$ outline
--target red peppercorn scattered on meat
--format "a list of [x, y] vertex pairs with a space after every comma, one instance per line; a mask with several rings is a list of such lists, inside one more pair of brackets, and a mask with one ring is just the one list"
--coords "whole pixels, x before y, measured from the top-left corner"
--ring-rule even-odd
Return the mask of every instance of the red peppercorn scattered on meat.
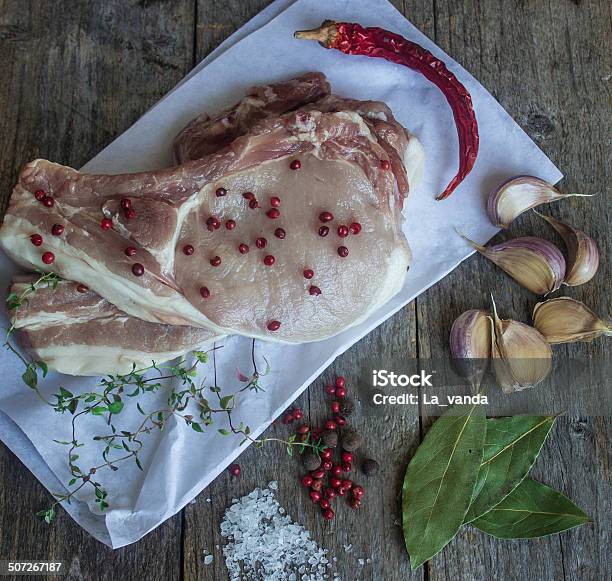
[[41, 189], [34, 191], [34, 196], [36, 200], [40, 202], [44, 198], [46, 194], [44, 190], [39, 190]]
[[225, 222], [225, 226], [227, 230], [232, 230], [236, 227], [236, 223], [234, 220], [230, 219]]
[[286, 235], [286, 233], [284, 229], [282, 228], [276, 228], [274, 234], [275, 236], [280, 239], [284, 239]]
[[43, 197], [41, 201], [44, 206], [48, 208], [50, 208], [54, 206], [55, 202], [54, 198], [47, 195]]
[[63, 225], [59, 224], [54, 224], [52, 228], [51, 232], [53, 236], [61, 236], [64, 232], [65, 228]]
[[188, 256], [189, 256], [193, 255], [195, 250], [193, 246], [189, 244], [183, 246], [183, 253]]
[[324, 237], [326, 237], [327, 236], [329, 232], [329, 228], [326, 226], [321, 226], [318, 231], [319, 236]]
[[281, 203], [281, 201], [279, 197], [274, 196], [270, 198], [270, 204], [273, 208], [277, 208], [280, 207]]
[[145, 270], [143, 265], [139, 263], [135, 263], [132, 267], [132, 272], [134, 275], [138, 277], [143, 275]]
[[349, 229], [350, 233], [354, 235], [358, 235], [361, 231], [362, 227], [360, 223], [354, 222], [350, 224]]
[[261, 237], [260, 237], [256, 239], [256, 247], [260, 249], [261, 249], [265, 248], [267, 244], [267, 240], [265, 238]]
[[215, 193], [217, 197], [223, 197], [227, 195], [227, 191], [225, 188], [219, 187], [216, 191]]
[[77, 292], [81, 293], [85, 293], [89, 291], [89, 287], [81, 283], [79, 283], [76, 287]]
[[100, 223], [100, 227], [104, 230], [109, 230], [113, 227], [112, 220], [109, 218], [103, 218]]
[[274, 321], [270, 321], [267, 325], [267, 329], [270, 331], [274, 332], [279, 330], [281, 326], [281, 324], [279, 321], [273, 320]]
[[47, 265], [52, 264], [55, 260], [55, 255], [51, 252], [47, 252], [43, 253], [42, 258], [42, 262]]
[[126, 211], [132, 208], [132, 204], [131, 200], [127, 198], [123, 198], [120, 203], [121, 208], [125, 211]]
[[271, 219], [276, 219], [280, 217], [280, 211], [276, 208], [270, 208], [266, 213], [267, 217]]
[[328, 211], [324, 211], [319, 214], [319, 220], [322, 222], [328, 222], [333, 221], [334, 217], [332, 213]]
[[124, 252], [127, 255], [125, 256], [131, 257], [135, 256], [137, 252], [137, 250], [135, 247], [129, 246], [131, 247], [127, 247]]
[[241, 469], [239, 464], [235, 463], [232, 463], [228, 468], [228, 470], [232, 476], [237, 477], [241, 476]]
[[37, 247], [41, 246], [43, 242], [43, 237], [39, 234], [33, 234], [30, 236], [30, 240], [33, 245]]
[[301, 161], [296, 159], [291, 162], [289, 167], [293, 170], [299, 170], [301, 167]]
[[210, 297], [210, 292], [208, 288], [204, 286], [200, 288], [200, 294], [202, 297], [202, 298], [206, 299]]
[[131, 208], [124, 212], [124, 214], [127, 220], [132, 220], [136, 218], [137, 214], [135, 209]]

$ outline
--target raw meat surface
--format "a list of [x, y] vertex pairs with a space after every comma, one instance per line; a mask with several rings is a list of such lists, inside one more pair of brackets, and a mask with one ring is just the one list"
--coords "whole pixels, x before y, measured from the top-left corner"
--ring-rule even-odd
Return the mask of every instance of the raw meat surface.
[[[122, 313], [113, 305], [92, 291], [78, 292], [76, 283], [62, 280], [55, 289], [48, 287], [39, 288], [28, 297], [28, 301], [11, 313], [11, 323], [15, 327], [19, 343], [33, 355], [35, 359], [45, 361], [50, 368], [71, 375], [89, 375], [124, 374], [130, 372], [134, 363], [139, 368], [149, 366], [153, 360], [159, 364], [196, 349], [207, 350], [216, 337], [207, 329], [151, 323]], [[20, 294], [39, 276], [33, 275], [15, 276], [9, 292]]]
[[[40, 159], [27, 165], [22, 172], [0, 234], [1, 245], [19, 262], [30, 267], [49, 268], [67, 278], [83, 281], [126, 313], [154, 322], [207, 327], [218, 333], [236, 333], [293, 343], [326, 338], [360, 321], [400, 289], [410, 257], [400, 228], [402, 195], [402, 158], [409, 162], [408, 176], [417, 174], [423, 157], [417, 142], [381, 110], [360, 115], [355, 101], [330, 100], [320, 108], [315, 103], [284, 115], [265, 118], [216, 154], [167, 170], [118, 176], [89, 176]], [[354, 220], [362, 225], [361, 233], [340, 239], [336, 231], [339, 225], [349, 225]], [[326, 238], [318, 235], [320, 211], [333, 213]], [[119, 206], [122, 199], [130, 198], [137, 216], [128, 221]], [[274, 220], [267, 215], [271, 196], [280, 197], [280, 217]], [[34, 193], [41, 189], [54, 198], [55, 205], [49, 209], [35, 199]], [[46, 240], [41, 248], [30, 245], [29, 235], [39, 231]], [[56, 222], [66, 225], [64, 236], [54, 237], [47, 234]], [[242, 194], [252, 191], [261, 206], [252, 210]], [[41, 265], [42, 252], [52, 250], [56, 261], [50, 266]], [[113, 219], [113, 230], [101, 230], [99, 221], [105, 216]], [[134, 262], [144, 265], [144, 276], [137, 277], [131, 273]], [[206, 223], [212, 216], [220, 220], [220, 229], [207, 228]], [[124, 250], [130, 244], [137, 249], [136, 257], [126, 257]], [[314, 269], [315, 277], [307, 281], [301, 272], [306, 268]], [[266, 237], [266, 249], [256, 249], [256, 238]], [[349, 248], [348, 257], [338, 257], [338, 246]], [[273, 232], [281, 226], [287, 233], [281, 241]], [[190, 243], [196, 251], [187, 257], [182, 248]], [[267, 329], [272, 320], [282, 323], [277, 331]], [[247, 255], [237, 251], [240, 243], [250, 246]], [[290, 170], [291, 161], [300, 160], [302, 169]], [[311, 284], [321, 289], [321, 295], [309, 294]], [[264, 256], [274, 256], [274, 265], [265, 266]], [[225, 220], [235, 220], [236, 228], [227, 230]], [[227, 196], [214, 195], [220, 186], [227, 190]], [[222, 259], [219, 266], [210, 265], [217, 255]], [[206, 299], [200, 295], [204, 286], [211, 295]], [[382, 169], [386, 159], [391, 169]], [[415, 156], [406, 160], [411, 149]]]

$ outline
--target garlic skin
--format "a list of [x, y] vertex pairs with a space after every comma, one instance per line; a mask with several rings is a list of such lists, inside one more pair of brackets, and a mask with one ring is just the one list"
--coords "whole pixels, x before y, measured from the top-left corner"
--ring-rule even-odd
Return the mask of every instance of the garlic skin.
[[489, 247], [481, 246], [462, 235], [467, 242], [481, 254], [497, 265], [520, 284], [529, 290], [539, 295], [546, 295], [558, 289], [564, 280], [566, 268], [564, 256], [557, 247], [549, 241], [534, 237], [520, 237]]
[[568, 256], [565, 278], [563, 284], [570, 286], [578, 286], [591, 280], [597, 272], [599, 265], [599, 251], [595, 240], [582, 231], [574, 228], [568, 224], [549, 216], [543, 215], [534, 210], [536, 214], [548, 222], [559, 234], [562, 237], [567, 248]]
[[502, 229], [507, 228], [514, 219], [527, 210], [543, 204], [574, 196], [590, 196], [581, 194], [564, 194], [548, 183], [537, 177], [525, 175], [521, 175], [508, 179], [489, 195], [487, 206], [487, 213], [493, 224]]
[[572, 343], [580, 341], [589, 342], [602, 335], [612, 336], [612, 322], [606, 322], [600, 319], [594, 312], [581, 302], [568, 297], [560, 297], [539, 303], [535, 306], [532, 317], [534, 325], [550, 344]]
[[552, 368], [552, 350], [544, 336], [537, 330], [525, 324], [512, 320], [502, 320], [498, 317], [494, 301], [493, 303], [493, 323], [494, 333], [492, 347], [493, 367], [497, 381], [504, 393], [511, 393], [534, 387], [545, 379], [549, 374]]
[[469, 381], [476, 390], [479, 386], [488, 366], [491, 354], [492, 336], [492, 319], [486, 311], [473, 309], [464, 312], [453, 323], [450, 334], [449, 343], [453, 364], [457, 373]]

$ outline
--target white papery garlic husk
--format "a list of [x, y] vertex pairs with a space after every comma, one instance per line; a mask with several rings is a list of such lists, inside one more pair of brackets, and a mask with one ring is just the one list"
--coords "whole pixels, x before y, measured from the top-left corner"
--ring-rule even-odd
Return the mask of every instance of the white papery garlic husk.
[[546, 295], [558, 289], [561, 285], [565, 277], [565, 260], [560, 250], [553, 244], [546, 240], [529, 236], [512, 239], [499, 244], [487, 247], [479, 245], [461, 234], [464, 239], [475, 249], [498, 266], [525, 288], [539, 295]]
[[570, 286], [578, 286], [587, 282], [593, 278], [597, 272], [599, 265], [599, 251], [596, 242], [592, 238], [582, 231], [574, 228], [568, 224], [554, 218], [540, 214], [534, 210], [536, 214], [548, 222], [559, 234], [562, 237], [567, 248], [568, 256], [565, 277], [563, 284]]
[[534, 176], [520, 175], [507, 180], [489, 195], [487, 206], [487, 212], [493, 224], [503, 229], [507, 228], [514, 219], [527, 210], [545, 203], [549, 203], [569, 197], [579, 196], [590, 197], [585, 194], [564, 194], [547, 182]]
[[535, 326], [550, 344], [570, 343], [580, 341], [589, 342], [598, 337], [604, 335], [608, 336], [612, 335], [612, 322], [600, 319], [594, 312], [581, 302], [568, 297], [561, 297], [539, 303], [535, 306], [532, 317]]
[[473, 387], [477, 390], [487, 369], [491, 354], [492, 336], [492, 319], [486, 311], [473, 309], [464, 312], [455, 320], [451, 329], [449, 340], [450, 349], [454, 365], [458, 373], [469, 381]]
[[502, 320], [498, 317], [494, 301], [493, 303], [493, 327], [492, 350], [493, 366], [497, 382], [505, 393], [511, 393], [533, 387], [542, 382], [549, 374], [552, 368], [552, 352], [549, 344], [542, 334], [536, 329], [520, 322], [512, 320]]

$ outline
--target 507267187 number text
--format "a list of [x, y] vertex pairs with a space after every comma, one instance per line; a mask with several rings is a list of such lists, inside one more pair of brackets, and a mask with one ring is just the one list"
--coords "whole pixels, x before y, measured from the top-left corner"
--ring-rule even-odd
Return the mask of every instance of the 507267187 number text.
[[2, 560], [0, 563], [0, 575], [61, 575], [65, 574], [65, 569], [63, 561], [46, 561], [24, 560]]

